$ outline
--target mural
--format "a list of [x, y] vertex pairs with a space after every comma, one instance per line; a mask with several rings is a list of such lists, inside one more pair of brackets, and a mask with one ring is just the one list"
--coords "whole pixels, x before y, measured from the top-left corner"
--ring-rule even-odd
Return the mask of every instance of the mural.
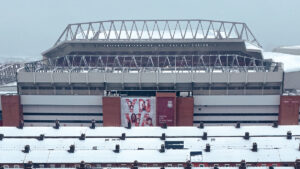
[[122, 126], [127, 126], [129, 121], [131, 122], [132, 126], [155, 126], [156, 124], [156, 112], [155, 107], [156, 109], [155, 101], [155, 97], [149, 97], [139, 98], [135, 97], [137, 98], [121, 98], [121, 114]]

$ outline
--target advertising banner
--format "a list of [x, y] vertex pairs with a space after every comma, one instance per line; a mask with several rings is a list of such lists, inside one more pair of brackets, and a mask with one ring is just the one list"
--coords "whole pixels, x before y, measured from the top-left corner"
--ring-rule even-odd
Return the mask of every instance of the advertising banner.
[[169, 126], [174, 126], [175, 124], [175, 114], [176, 108], [175, 101], [175, 97], [157, 97], [157, 125], [160, 126], [164, 124], [164, 123], [168, 125]]
[[156, 106], [155, 97], [145, 97], [141, 98], [137, 97], [127, 97], [125, 98], [121, 98], [121, 116], [122, 126], [127, 126], [129, 121], [131, 122], [132, 126], [155, 126], [156, 124]]

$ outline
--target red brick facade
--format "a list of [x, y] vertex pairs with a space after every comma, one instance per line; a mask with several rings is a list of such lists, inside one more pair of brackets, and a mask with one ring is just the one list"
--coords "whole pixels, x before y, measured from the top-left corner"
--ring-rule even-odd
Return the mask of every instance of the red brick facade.
[[1, 96], [2, 112], [2, 120], [3, 126], [18, 126], [21, 120], [23, 120], [22, 106], [21, 105], [20, 96], [18, 95], [3, 95]]
[[103, 97], [103, 126], [121, 126], [121, 101], [120, 97]]
[[299, 112], [300, 100], [300, 96], [281, 96], [280, 100], [280, 104], [278, 120], [280, 125], [298, 125], [299, 121]]
[[177, 97], [176, 100], [176, 115], [177, 123], [176, 121], [177, 126], [193, 126], [193, 122], [194, 106], [194, 98], [192, 97]]

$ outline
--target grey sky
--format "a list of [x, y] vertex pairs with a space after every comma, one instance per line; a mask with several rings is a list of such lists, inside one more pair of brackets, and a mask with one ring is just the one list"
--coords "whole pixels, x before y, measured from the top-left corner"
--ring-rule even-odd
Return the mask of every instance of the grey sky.
[[119, 19], [208, 19], [237, 21], [246, 22], [258, 40], [267, 51], [282, 45], [300, 45], [300, 0], [205, 0], [150, 0], [148, 1], [138, 0], [57, 0], [0, 0], [0, 58], [32, 57], [36, 58], [41, 56], [40, 52], [44, 51], [52, 46], [68, 23], [84, 22], [93, 21]]

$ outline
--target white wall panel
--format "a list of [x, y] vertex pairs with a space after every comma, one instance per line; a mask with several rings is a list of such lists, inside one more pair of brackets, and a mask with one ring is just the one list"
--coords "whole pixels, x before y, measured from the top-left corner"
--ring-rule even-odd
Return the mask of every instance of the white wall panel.
[[60, 105], [56, 106], [56, 105], [51, 106], [49, 105], [43, 106], [45, 105], [24, 105], [23, 108], [23, 112], [34, 113], [102, 113], [102, 106], [88, 106], [80, 105], [82, 106], [75, 105], [71, 106], [67, 105], [66, 106]]
[[227, 96], [224, 95], [220, 96], [194, 96], [194, 105], [245, 105], [249, 106], [254, 105], [279, 105], [280, 103], [280, 95], [235, 95], [231, 95]]
[[24, 105], [102, 105], [102, 96], [89, 96], [83, 95], [78, 96], [74, 95], [21, 95], [21, 104]]

